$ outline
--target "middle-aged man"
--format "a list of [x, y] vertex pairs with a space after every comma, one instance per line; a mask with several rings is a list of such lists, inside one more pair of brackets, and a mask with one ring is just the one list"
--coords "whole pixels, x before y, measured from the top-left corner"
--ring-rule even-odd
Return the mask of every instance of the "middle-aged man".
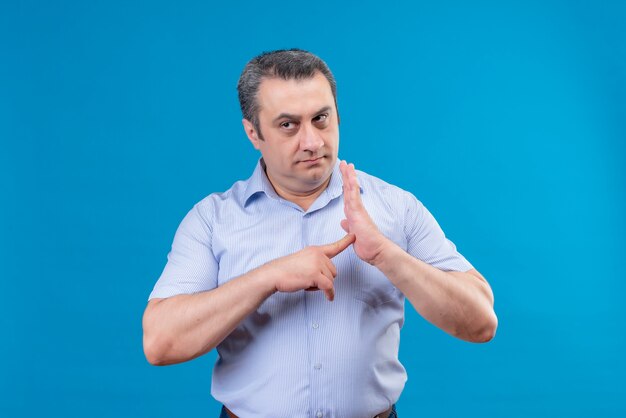
[[250, 142], [263, 155], [249, 180], [236, 182], [227, 192], [211, 194], [193, 207], [178, 228], [166, 266], [152, 292], [143, 318], [145, 355], [152, 365], [176, 364], [201, 356], [216, 347], [219, 355], [213, 372], [212, 395], [224, 405], [221, 417], [331, 417], [360, 418], [397, 416], [394, 405], [399, 398], [407, 377], [398, 357], [400, 330], [403, 324], [405, 296], [424, 318], [455, 337], [474, 342], [490, 341], [497, 327], [492, 291], [483, 276], [463, 257], [446, 237], [432, 215], [413, 195], [338, 160], [339, 128], [335, 81], [324, 61], [302, 49], [267, 52], [251, 60], [243, 71], [238, 86], [244, 128]]

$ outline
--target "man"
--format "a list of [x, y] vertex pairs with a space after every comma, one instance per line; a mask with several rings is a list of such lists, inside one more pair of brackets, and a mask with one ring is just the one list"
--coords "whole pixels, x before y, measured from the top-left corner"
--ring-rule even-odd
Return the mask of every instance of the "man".
[[222, 417], [396, 417], [395, 405], [406, 382], [406, 372], [398, 360], [399, 334], [404, 318], [404, 297], [427, 320], [456, 337], [477, 343], [491, 340], [497, 326], [490, 286], [445, 237], [432, 215], [411, 194], [338, 161], [339, 117], [337, 110], [335, 81], [324, 61], [302, 49], [264, 53], [249, 62], [241, 75], [238, 87], [245, 132], [262, 157], [249, 180], [237, 182], [226, 193], [212, 194], [197, 204], [183, 220], [175, 236], [167, 264], [150, 297], [143, 319], [145, 355], [151, 364], [164, 365], [185, 362], [217, 348], [219, 355], [213, 374], [212, 395], [224, 405]]

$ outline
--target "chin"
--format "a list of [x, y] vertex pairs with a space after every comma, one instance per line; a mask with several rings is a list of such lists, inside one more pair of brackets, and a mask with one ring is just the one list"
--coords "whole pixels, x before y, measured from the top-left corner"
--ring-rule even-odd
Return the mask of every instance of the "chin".
[[324, 169], [323, 170], [321, 166], [320, 169], [321, 170], [311, 173], [310, 178], [314, 183], [322, 183], [328, 179], [331, 175], [333, 170], [332, 171], [333, 166], [330, 166]]

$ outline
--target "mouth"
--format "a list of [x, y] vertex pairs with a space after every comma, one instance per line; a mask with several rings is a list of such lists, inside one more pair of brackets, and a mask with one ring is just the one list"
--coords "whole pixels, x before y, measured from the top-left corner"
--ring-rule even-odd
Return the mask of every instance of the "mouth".
[[319, 156], [317, 157], [316, 157], [304, 160], [300, 160], [301, 163], [305, 163], [310, 164], [315, 163], [320, 161], [325, 157], [323, 156]]

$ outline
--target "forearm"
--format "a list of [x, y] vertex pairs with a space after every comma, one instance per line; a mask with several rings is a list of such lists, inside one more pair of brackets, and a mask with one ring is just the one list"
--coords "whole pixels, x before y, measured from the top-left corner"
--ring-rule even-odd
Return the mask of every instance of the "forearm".
[[143, 318], [144, 340], [144, 351], [149, 362], [156, 365], [166, 365], [184, 362], [205, 354], [216, 346], [233, 331], [239, 323], [260, 306], [264, 300], [272, 294], [274, 290], [266, 276], [267, 272], [260, 267], [215, 289], [197, 294], [181, 295], [150, 302]]
[[412, 256], [390, 241], [372, 264], [380, 269], [397, 288], [406, 296], [417, 311], [428, 321], [454, 336], [468, 341], [479, 342], [489, 341], [493, 336], [498, 323], [493, 307], [493, 294], [488, 284], [479, 273], [444, 272]]
[[294, 292], [306, 289], [324, 291], [330, 301], [334, 298], [334, 290], [333, 281], [336, 276], [336, 269], [330, 259], [343, 251], [354, 242], [354, 235], [348, 234], [341, 239], [333, 243], [320, 246], [309, 246], [297, 252], [271, 261], [213, 290], [192, 295], [182, 295], [164, 299], [150, 301], [143, 317], [144, 339], [144, 351], [149, 362], [156, 365], [163, 365], [177, 363], [189, 360], [206, 353], [216, 346], [234, 330], [241, 321], [254, 311], [274, 292]]

